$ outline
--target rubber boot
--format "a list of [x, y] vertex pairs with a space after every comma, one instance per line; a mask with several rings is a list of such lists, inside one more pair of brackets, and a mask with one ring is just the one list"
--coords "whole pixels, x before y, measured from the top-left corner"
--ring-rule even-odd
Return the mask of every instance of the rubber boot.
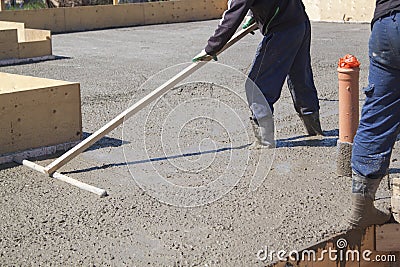
[[303, 123], [305, 127], [308, 134], [308, 135], [313, 136], [320, 135], [324, 136], [324, 134], [321, 128], [319, 112], [317, 112], [319, 111], [304, 115], [302, 115], [298, 114]]
[[272, 116], [267, 116], [256, 120], [257, 119], [252, 119], [252, 125], [256, 140], [256, 145], [262, 146], [264, 148], [275, 148], [276, 146], [274, 136], [274, 120]]
[[354, 229], [363, 229], [368, 227], [372, 225], [380, 225], [385, 223], [391, 218], [390, 214], [385, 212], [381, 211], [374, 206], [374, 201], [376, 192], [382, 179], [372, 179], [366, 178], [353, 172], [352, 177], [352, 198], [351, 217], [349, 218], [349, 222], [350, 226]]

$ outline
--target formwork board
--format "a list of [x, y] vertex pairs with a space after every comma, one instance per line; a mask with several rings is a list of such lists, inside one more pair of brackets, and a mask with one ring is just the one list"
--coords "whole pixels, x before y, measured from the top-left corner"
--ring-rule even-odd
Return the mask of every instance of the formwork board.
[[8, 44], [10, 43], [14, 44], [18, 42], [18, 36], [17, 29], [0, 29], [0, 44]]
[[27, 42], [41, 40], [46, 40], [51, 39], [51, 32], [47, 30], [29, 29], [25, 29], [25, 41]]
[[144, 7], [145, 24], [151, 24], [164, 23], [184, 21], [205, 20], [209, 18], [210, 14], [222, 14], [226, 8], [226, 1], [223, 5], [217, 4], [213, 1], [168, 1], [164, 2], [162, 1], [160, 2], [154, 2], [150, 3]]
[[303, 0], [306, 7], [306, 10], [311, 20], [322, 21], [339, 21], [362, 22], [369, 22], [372, 18], [375, 6], [375, 0], [353, 0], [349, 1], [335, 0]]
[[20, 23], [4, 21], [0, 21], [0, 61], [15, 59], [37, 58], [52, 55], [51, 32], [46, 30], [26, 29], [24, 23]]
[[7, 11], [0, 12], [0, 20], [23, 22], [27, 28], [33, 28], [50, 30], [54, 33], [92, 30], [106, 28], [130, 26], [160, 23], [166, 23], [213, 19], [220, 18], [227, 5], [226, 0], [204, 0], [200, 1], [186, 0], [176, 0], [174, 1], [163, 1], [156, 3], [136, 3], [116, 5], [107, 5], [46, 9]]
[[0, 107], [0, 137], [0, 155], [22, 151], [29, 149], [54, 145], [77, 141], [81, 139], [82, 134], [80, 100], [80, 89], [78, 83], [74, 83], [4, 73], [0, 73]]
[[[400, 251], [400, 224], [385, 224], [387, 225], [377, 226], [376, 233], [376, 247], [377, 251]], [[399, 260], [398, 258], [400, 266], [400, 257]]]
[[52, 55], [52, 48], [51, 41], [50, 39], [48, 40], [40, 41], [26, 42], [18, 43], [18, 59], [29, 58], [41, 57], [45, 56]]
[[41, 29], [46, 30], [50, 30], [53, 32], [66, 32], [65, 23], [65, 8], [44, 8], [46, 9], [24, 10], [9, 10], [0, 12], [0, 21], [7, 21], [20, 22], [24, 23], [27, 28]]
[[18, 58], [18, 43], [0, 43], [0, 60], [10, 59], [14, 58]]
[[67, 31], [75, 31], [90, 30], [114, 27], [123, 26], [144, 25], [143, 14], [143, 5], [139, 4], [128, 4], [121, 6], [101, 5], [95, 6], [75, 7], [65, 8], [65, 23]]
[[0, 21], [0, 29], [3, 30], [12, 30], [16, 29], [17, 30], [18, 42], [22, 42], [25, 41], [25, 28], [24, 23], [13, 22], [5, 21]]

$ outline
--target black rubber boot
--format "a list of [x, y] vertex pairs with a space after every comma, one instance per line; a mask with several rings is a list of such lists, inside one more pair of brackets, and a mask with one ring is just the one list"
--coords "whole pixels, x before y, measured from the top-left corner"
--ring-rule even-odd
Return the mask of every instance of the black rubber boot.
[[324, 136], [324, 134], [321, 128], [319, 114], [318, 110], [317, 112], [311, 113], [312, 114], [301, 115], [299, 114], [300, 119], [302, 120], [308, 134], [308, 135], [313, 136], [319, 135]]
[[382, 179], [372, 179], [366, 178], [353, 172], [352, 179], [352, 199], [351, 216], [349, 219], [349, 223], [352, 229], [363, 229], [368, 227], [372, 225], [380, 225], [390, 220], [390, 213], [386, 213], [377, 209], [374, 205], [374, 201], [376, 192]]

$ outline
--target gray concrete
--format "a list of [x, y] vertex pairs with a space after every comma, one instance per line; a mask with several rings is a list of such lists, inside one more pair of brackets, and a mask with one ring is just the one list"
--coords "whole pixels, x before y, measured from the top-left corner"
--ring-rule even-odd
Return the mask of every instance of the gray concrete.
[[[194, 83], [175, 89], [152, 107], [141, 112], [86, 152], [60, 170], [67, 175], [107, 190], [111, 195], [103, 199], [19, 166], [7, 165], [0, 170], [0, 266], [68, 266], [265, 266], [255, 255], [267, 246], [272, 250], [287, 250], [298, 249], [340, 231], [343, 227], [342, 222], [349, 210], [350, 179], [336, 175], [338, 123], [337, 60], [347, 53], [355, 54], [361, 62], [361, 85], [366, 86], [368, 65], [367, 46], [369, 31], [369, 24], [343, 24], [313, 23], [312, 54], [314, 75], [320, 98], [322, 126], [328, 136], [319, 139], [306, 137], [301, 122], [294, 111], [289, 93], [285, 85], [275, 111], [277, 147], [271, 156], [267, 152], [254, 152], [247, 146], [248, 140], [234, 129], [230, 129], [243, 147], [211, 153], [184, 155], [204, 147], [201, 151], [224, 148], [230, 144], [224, 128], [212, 122], [198, 120], [181, 129], [179, 136], [183, 150], [165, 155], [162, 149], [169, 149], [170, 138], [160, 140], [160, 125], [174, 109], [195, 99], [214, 98], [224, 105], [230, 105], [231, 112], [241, 118], [248, 116], [244, 102], [223, 91], [220, 86], [206, 83]], [[15, 66], [1, 67], [0, 71], [77, 82], [81, 83], [84, 133], [92, 133], [134, 102], [151, 91], [152, 86], [141, 87], [151, 76], [173, 65], [187, 62], [202, 49], [219, 21], [207, 21], [181, 24], [159, 25], [57, 35], [53, 36], [54, 54], [63, 58], [58, 60]], [[192, 208], [186, 208], [165, 204], [158, 199], [168, 197], [168, 191], [159, 196], [154, 188], [140, 189], [125, 164], [124, 146], [136, 153], [128, 154], [129, 169], [152, 178], [152, 166], [167, 180], [182, 186], [202, 186], [218, 178], [231, 161], [230, 152], [239, 153], [230, 178], [241, 178], [235, 183], [225, 182], [230, 189], [212, 203]], [[243, 73], [247, 72], [261, 36], [257, 34], [246, 38], [220, 56], [219, 61]], [[214, 72], [206, 73], [204, 81], [220, 78], [221, 86], [225, 84], [241, 85], [243, 78], [233, 76], [224, 67]], [[249, 184], [260, 154], [268, 155], [257, 170], [268, 175], [255, 192], [249, 192]], [[392, 177], [399, 177], [399, 148], [396, 144], [392, 160]], [[199, 110], [212, 111], [218, 108], [211, 104], [206, 110], [199, 100], [180, 115], [186, 115]], [[383, 183], [378, 194], [380, 206], [389, 204], [387, 185]], [[176, 67], [150, 80], [157, 83], [180, 68]], [[191, 168], [204, 167], [200, 172], [185, 171], [182, 166]], [[228, 128], [234, 121], [232, 115], [224, 120]], [[246, 121], [243, 127], [250, 137], [252, 132]], [[218, 137], [213, 144], [206, 138], [212, 135]], [[240, 167], [246, 167], [244, 173], [236, 177]], [[52, 161], [45, 159], [38, 162], [44, 165]], [[182, 194], [181, 202], [192, 196]], [[179, 122], [179, 114], [172, 122]], [[125, 142], [121, 144], [123, 129]], [[143, 139], [147, 146], [141, 147]]]

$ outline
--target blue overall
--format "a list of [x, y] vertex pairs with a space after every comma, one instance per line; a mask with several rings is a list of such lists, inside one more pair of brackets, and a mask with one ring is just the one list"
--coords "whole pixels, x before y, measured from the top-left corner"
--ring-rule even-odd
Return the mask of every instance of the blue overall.
[[[255, 58], [248, 77], [259, 89], [273, 112], [273, 106], [278, 100], [281, 94], [282, 87], [286, 78], [288, 85], [294, 104], [295, 110], [301, 115], [309, 114], [319, 110], [319, 105], [316, 88], [315, 88], [311, 66], [310, 51], [311, 29], [310, 23], [307, 19], [305, 22], [281, 31], [266, 34], [257, 49]], [[248, 96], [249, 104], [251, 107], [251, 102], [261, 102]], [[247, 93], [249, 94], [248, 88], [246, 88]], [[257, 114], [253, 114], [257, 119]]]
[[369, 41], [369, 57], [370, 61], [369, 72], [369, 85], [364, 90], [366, 98], [363, 108], [359, 126], [353, 143], [352, 162], [353, 171], [362, 176], [372, 179], [379, 179], [387, 174], [393, 147], [400, 130], [400, 18], [400, 13], [394, 12], [388, 16], [378, 19], [373, 25]]

